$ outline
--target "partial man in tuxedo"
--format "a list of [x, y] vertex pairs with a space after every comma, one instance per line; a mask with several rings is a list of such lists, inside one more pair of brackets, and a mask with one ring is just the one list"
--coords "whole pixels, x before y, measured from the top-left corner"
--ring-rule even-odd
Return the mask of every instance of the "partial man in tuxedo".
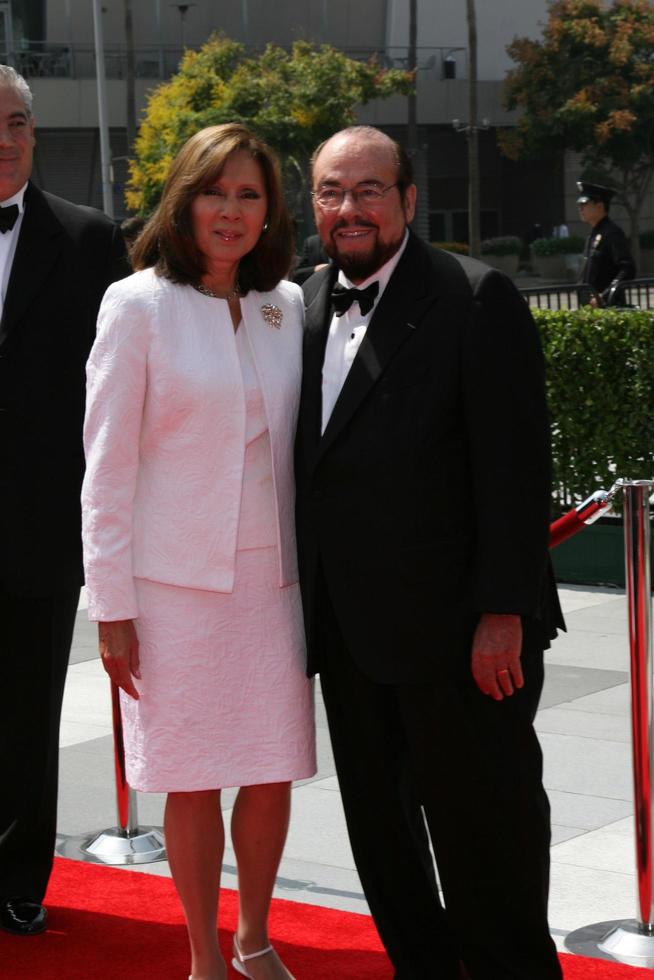
[[301, 285], [315, 272], [324, 267], [329, 261], [329, 257], [325, 251], [318, 235], [310, 235], [305, 240], [300, 254], [298, 257], [292, 276], [293, 281]]
[[94, 337], [96, 314], [106, 286], [128, 272], [119, 229], [101, 213], [41, 192], [30, 180], [35, 139], [31, 92], [23, 78], [7, 65], [0, 66], [0, 274], [2, 309], [0, 330], [0, 716], [0, 927], [15, 934], [30, 935], [45, 930], [47, 914], [42, 904], [52, 865], [56, 827], [59, 723], [67, 664], [82, 579], [80, 493], [84, 464], [82, 438], [85, 392], [85, 363]]
[[[559, 980], [561, 972], [547, 922], [550, 826], [548, 801], [542, 785], [542, 759], [533, 724], [543, 680], [543, 650], [562, 622], [548, 559], [550, 484], [549, 433], [540, 342], [528, 308], [509, 279], [479, 262], [428, 247], [408, 230], [417, 198], [409, 161], [397, 143], [371, 127], [355, 127], [336, 134], [315, 151], [312, 167], [314, 212], [321, 239], [334, 264], [307, 280], [304, 373], [297, 444], [297, 516], [301, 580], [311, 674], [319, 671], [352, 849], [372, 913], [399, 980]], [[427, 832], [431, 837], [445, 908], [441, 903]]]

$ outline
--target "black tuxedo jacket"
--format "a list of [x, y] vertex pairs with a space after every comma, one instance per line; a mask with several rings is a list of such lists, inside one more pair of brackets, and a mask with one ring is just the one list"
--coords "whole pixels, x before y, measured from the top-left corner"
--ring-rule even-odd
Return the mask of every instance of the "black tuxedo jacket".
[[428, 247], [412, 236], [377, 306], [324, 434], [320, 436], [322, 363], [331, 314], [329, 297], [336, 269], [322, 270], [305, 283], [306, 315], [303, 382], [297, 443], [297, 518], [301, 583], [307, 633], [310, 674], [320, 669], [322, 652], [321, 600], [327, 592], [350, 653], [369, 676], [381, 682], [420, 682], [450, 663], [468, 663], [472, 630], [481, 612], [518, 613], [541, 634], [544, 647], [556, 624], [562, 625], [548, 561], [550, 493], [549, 427], [545, 402], [543, 361], [538, 335], [527, 306], [509, 279], [479, 262]]
[[0, 331], [0, 586], [20, 595], [46, 595], [82, 583], [79, 497], [84, 466], [82, 436], [85, 396], [85, 365], [94, 337], [97, 312], [105, 289], [114, 280], [128, 274], [123, 243], [116, 225], [97, 210], [78, 206], [41, 191], [30, 183], [26, 192], [24, 214], [7, 291]]
[[295, 268], [292, 277], [294, 282], [301, 285], [314, 273], [314, 269], [316, 265], [330, 262], [330, 258], [325, 251], [321, 243], [318, 235], [310, 235], [305, 240]]

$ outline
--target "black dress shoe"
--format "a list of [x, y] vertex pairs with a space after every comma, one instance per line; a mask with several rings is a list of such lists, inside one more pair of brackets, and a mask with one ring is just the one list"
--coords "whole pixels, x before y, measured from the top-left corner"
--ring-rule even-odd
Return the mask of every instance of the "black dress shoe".
[[45, 931], [47, 923], [47, 909], [39, 903], [29, 899], [13, 897], [0, 902], [0, 928], [9, 933], [26, 936], [39, 934]]

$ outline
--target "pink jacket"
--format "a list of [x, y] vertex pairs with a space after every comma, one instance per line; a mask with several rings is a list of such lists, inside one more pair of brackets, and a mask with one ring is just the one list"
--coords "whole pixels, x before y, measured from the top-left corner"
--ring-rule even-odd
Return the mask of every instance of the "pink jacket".
[[[87, 367], [87, 408], [84, 435], [87, 465], [82, 495], [84, 553], [91, 620], [118, 620], [138, 617], [133, 578], [140, 577], [171, 585], [221, 592], [233, 590], [236, 546], [245, 448], [245, 402], [234, 334], [226, 303], [156, 276], [152, 270], [143, 270], [109, 287], [99, 312], [98, 333]], [[273, 292], [249, 294], [241, 300], [243, 320], [259, 377], [269, 425], [276, 505], [280, 588], [297, 581], [294, 513], [293, 446], [300, 390], [303, 304], [300, 288], [284, 280]], [[261, 308], [268, 303], [283, 313], [279, 329], [265, 319]]]

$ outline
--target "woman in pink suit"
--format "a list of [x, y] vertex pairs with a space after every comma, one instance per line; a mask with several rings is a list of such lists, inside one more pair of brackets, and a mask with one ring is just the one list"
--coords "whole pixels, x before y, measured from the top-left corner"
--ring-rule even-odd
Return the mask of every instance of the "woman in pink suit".
[[132, 252], [135, 274], [108, 289], [99, 316], [97, 339], [88, 364], [88, 397], [85, 437], [87, 469], [83, 492], [85, 560], [90, 618], [99, 622], [100, 650], [105, 669], [121, 690], [128, 783], [139, 791], [166, 792], [165, 831], [170, 866], [185, 911], [191, 947], [192, 980], [224, 980], [228, 973], [218, 947], [216, 921], [224, 838], [219, 792], [225, 787], [240, 787], [230, 825], [238, 865], [240, 908], [233, 963], [238, 972], [255, 980], [289, 980], [290, 975], [268, 942], [267, 914], [288, 825], [291, 781], [315, 773], [312, 689], [306, 675], [294, 532], [293, 443], [300, 387], [303, 306], [300, 288], [281, 279], [292, 258], [292, 238], [277, 163], [269, 148], [242, 125], [230, 124], [201, 130], [186, 143], [171, 166], [160, 204]]

